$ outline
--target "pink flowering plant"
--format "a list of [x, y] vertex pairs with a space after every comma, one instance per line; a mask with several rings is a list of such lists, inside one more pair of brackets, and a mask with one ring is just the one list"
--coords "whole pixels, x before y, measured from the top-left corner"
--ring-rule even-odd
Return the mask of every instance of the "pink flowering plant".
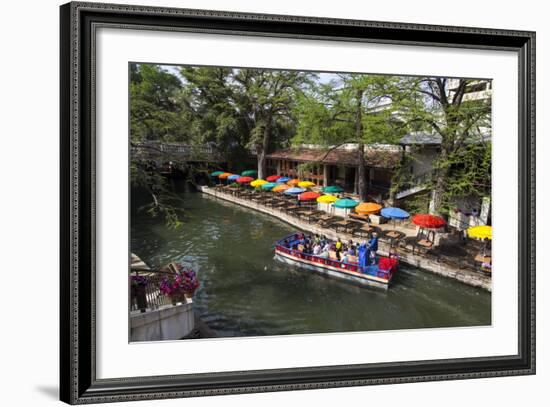
[[190, 268], [183, 267], [182, 265], [178, 265], [178, 271], [169, 275], [164, 277], [160, 284], [160, 290], [162, 294], [173, 297], [177, 297], [186, 294], [192, 294], [199, 286], [199, 282], [197, 277], [195, 271]]

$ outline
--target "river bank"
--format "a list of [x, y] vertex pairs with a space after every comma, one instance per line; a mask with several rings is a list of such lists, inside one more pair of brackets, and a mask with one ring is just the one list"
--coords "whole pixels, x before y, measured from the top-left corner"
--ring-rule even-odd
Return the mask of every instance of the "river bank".
[[[407, 264], [438, 275], [453, 279], [460, 282], [474, 287], [481, 288], [487, 291], [491, 292], [491, 277], [478, 272], [458, 267], [432, 259], [426, 257], [422, 255], [402, 251], [400, 254], [400, 261]], [[218, 189], [205, 186], [197, 188], [207, 196], [230, 202], [270, 215], [299, 229], [315, 234], [323, 234], [332, 239], [341, 238], [344, 240], [355, 239], [351, 235], [341, 232], [336, 233], [334, 230], [323, 228], [316, 224], [301, 220], [289, 214], [277, 209], [267, 207], [259, 203], [240, 198], [221, 191]], [[379, 253], [387, 256], [390, 246], [387, 242], [379, 241]]]

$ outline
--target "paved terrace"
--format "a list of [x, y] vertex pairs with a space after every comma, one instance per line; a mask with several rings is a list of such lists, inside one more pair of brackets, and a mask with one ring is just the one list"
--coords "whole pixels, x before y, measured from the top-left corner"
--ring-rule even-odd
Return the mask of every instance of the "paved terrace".
[[[479, 271], [479, 264], [473, 259], [480, 250], [478, 243], [470, 240], [464, 244], [458, 244], [436, 247], [427, 250], [419, 248], [415, 243], [417, 239], [416, 227], [408, 222], [402, 222], [395, 225], [391, 223], [370, 226], [370, 230], [379, 233], [379, 254], [387, 256], [392, 243], [398, 250], [402, 262], [429, 272], [457, 280], [466, 284], [491, 291], [491, 277]], [[256, 192], [243, 195], [228, 187], [206, 187], [198, 187], [207, 196], [215, 197], [230, 202], [273, 216], [299, 229], [315, 234], [325, 235], [332, 239], [340, 238], [344, 241], [352, 240], [357, 242], [367, 237], [369, 226], [350, 219], [330, 215], [303, 207], [299, 208], [294, 205], [295, 199], [289, 198], [269, 199], [278, 196], [268, 192]], [[392, 230], [399, 232], [399, 236], [396, 240], [391, 238], [386, 234]]]

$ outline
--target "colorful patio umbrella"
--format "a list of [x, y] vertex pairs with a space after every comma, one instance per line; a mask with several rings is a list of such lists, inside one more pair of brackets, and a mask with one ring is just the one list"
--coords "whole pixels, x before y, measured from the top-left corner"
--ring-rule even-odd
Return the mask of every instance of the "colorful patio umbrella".
[[303, 181], [298, 183], [298, 186], [302, 188], [307, 188], [316, 186], [316, 184], [310, 181]]
[[242, 176], [256, 176], [257, 174], [257, 170], [247, 170], [241, 173]]
[[271, 190], [278, 185], [277, 183], [273, 182], [268, 182], [262, 185], [261, 184], [261, 189], [264, 190]]
[[355, 211], [360, 214], [364, 214], [368, 215], [378, 213], [382, 208], [382, 206], [376, 203], [368, 202], [363, 202], [355, 207]]
[[347, 198], [342, 198], [344, 199], [339, 199], [333, 203], [333, 206], [337, 208], [353, 208], [360, 204], [358, 203], [360, 202]]
[[288, 195], [297, 195], [302, 193], [306, 191], [304, 188], [295, 187], [291, 187], [291, 188], [285, 190], [284, 193]]
[[262, 185], [267, 183], [268, 182], [262, 179], [257, 179], [251, 182], [250, 183], [251, 186], [254, 187], [262, 186]]
[[241, 177], [241, 176], [237, 174], [232, 174], [234, 175], [230, 175], [227, 179], [230, 181], [235, 181], [239, 178]]
[[213, 177], [217, 177], [225, 172], [221, 171], [215, 171], [210, 174], [212, 178]]
[[246, 176], [242, 176], [238, 178], [237, 177], [236, 182], [242, 184], [246, 184], [252, 182], [254, 179], [251, 177]]
[[322, 195], [318, 193], [311, 191], [301, 193], [298, 197], [298, 200], [303, 201], [308, 201], [315, 200]]
[[291, 180], [289, 179], [291, 178], [285, 177], [280, 177], [282, 178], [278, 178], [276, 182], [279, 183], [285, 183]]
[[228, 172], [224, 173], [223, 173], [218, 176], [219, 179], [226, 179], [230, 176], [234, 174], [230, 173], [226, 173]]
[[393, 219], [393, 226], [395, 230], [396, 225], [396, 221], [397, 219], [401, 220], [406, 219], [410, 217], [410, 214], [404, 210], [396, 207], [386, 207], [388, 208], [383, 208], [381, 211], [381, 215], [386, 218]]
[[485, 239], [492, 239], [492, 227], [487, 225], [483, 225], [481, 226], [477, 226], [471, 227], [467, 229], [467, 233], [470, 238]]
[[274, 182], [278, 180], [278, 179], [282, 177], [278, 175], [271, 175], [267, 177], [266, 180], [270, 182]]
[[436, 229], [444, 226], [446, 223], [444, 219], [438, 216], [429, 214], [417, 214], [412, 217], [412, 221], [414, 224], [423, 228]]
[[271, 190], [274, 192], [282, 192], [290, 188], [291, 187], [285, 184], [279, 184]]
[[321, 196], [320, 196], [316, 199], [318, 203], [323, 203], [325, 204], [337, 202], [338, 198], [332, 195], [323, 195]]
[[328, 193], [339, 193], [344, 192], [344, 189], [341, 187], [337, 185], [331, 185], [333, 186], [329, 186], [322, 188], [323, 192]]
[[301, 182], [303, 182], [299, 179], [292, 179], [286, 183], [291, 186], [296, 186]]
[[410, 214], [404, 210], [396, 207], [386, 207], [388, 208], [383, 208], [381, 211], [381, 215], [387, 218], [396, 219], [406, 219], [410, 217]]

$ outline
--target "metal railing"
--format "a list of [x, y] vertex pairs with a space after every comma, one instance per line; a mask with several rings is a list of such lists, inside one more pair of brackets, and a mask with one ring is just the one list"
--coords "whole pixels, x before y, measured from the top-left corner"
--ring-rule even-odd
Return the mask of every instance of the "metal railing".
[[400, 199], [414, 193], [419, 192], [425, 189], [430, 183], [432, 179], [433, 175], [433, 171], [428, 171], [418, 175], [412, 176], [402, 184], [399, 190], [395, 195], [396, 199]]
[[131, 148], [131, 154], [134, 156], [146, 155], [150, 157], [163, 157], [167, 159], [193, 161], [220, 160], [220, 153], [211, 145], [193, 145], [171, 142], [147, 141], [146, 142], [132, 143]]
[[[162, 294], [159, 287], [164, 277], [174, 273], [163, 271], [154, 271], [140, 272], [136, 271], [131, 273], [129, 277], [130, 281], [130, 311], [139, 311], [144, 312], [158, 309], [159, 307], [173, 304], [172, 297]], [[147, 282], [144, 286], [136, 287], [131, 284], [132, 275], [137, 276], [142, 276], [147, 278]]]

